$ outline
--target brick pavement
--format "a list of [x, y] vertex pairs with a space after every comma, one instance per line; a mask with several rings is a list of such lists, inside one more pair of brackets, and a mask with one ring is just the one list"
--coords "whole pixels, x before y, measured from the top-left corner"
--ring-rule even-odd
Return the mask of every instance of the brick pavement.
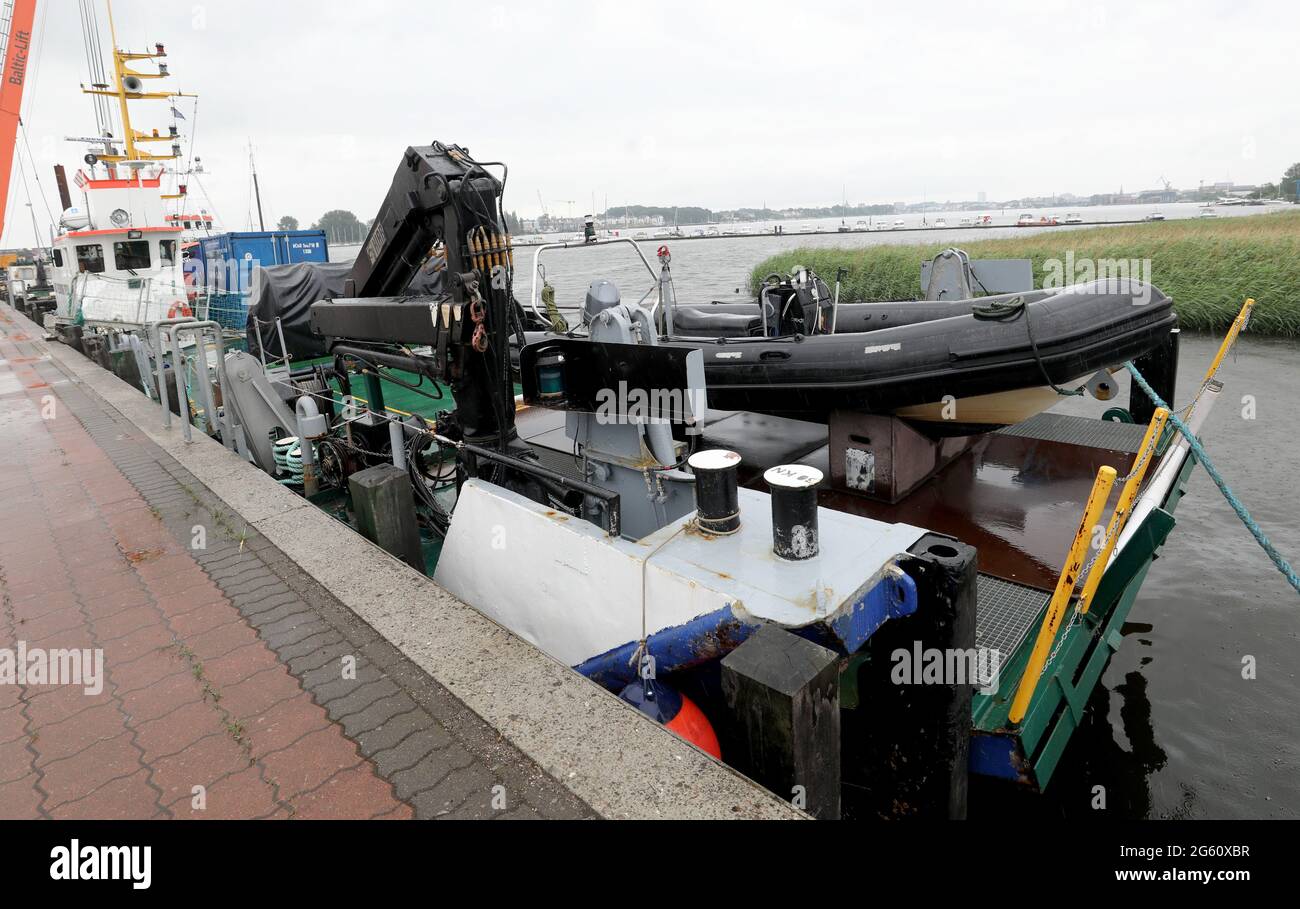
[[[100, 398], [71, 380], [33, 343], [31, 323], [0, 306], [0, 650], [102, 649], [105, 681], [95, 695], [76, 685], [0, 684], [0, 817], [237, 818], [583, 817], [591, 810], [549, 777], [208, 494], [201, 484]], [[204, 547], [193, 548], [200, 527]]]

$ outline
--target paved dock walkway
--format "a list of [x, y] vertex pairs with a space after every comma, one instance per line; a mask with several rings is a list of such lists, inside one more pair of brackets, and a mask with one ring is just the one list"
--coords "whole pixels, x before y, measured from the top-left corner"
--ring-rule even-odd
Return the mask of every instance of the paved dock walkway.
[[91, 390], [79, 384], [45, 353], [36, 328], [8, 307], [0, 306], [0, 818], [263, 818], [582, 817], [592, 812], [210, 495], [200, 482]]

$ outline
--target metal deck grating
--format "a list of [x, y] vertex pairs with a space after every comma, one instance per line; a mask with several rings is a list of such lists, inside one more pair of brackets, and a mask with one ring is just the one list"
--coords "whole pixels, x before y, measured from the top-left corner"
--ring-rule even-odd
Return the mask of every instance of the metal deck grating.
[[1145, 425], [1107, 421], [1091, 418], [1044, 412], [1018, 424], [997, 430], [1003, 434], [1138, 454], [1146, 429]]
[[977, 580], [977, 618], [976, 647], [997, 650], [1003, 661], [1008, 660], [1029, 632], [1037, 623], [1050, 595], [1041, 590], [980, 573]]
[[[540, 442], [536, 439], [530, 440], [534, 445], [534, 451], [537, 455], [540, 463], [550, 469], [576, 479], [583, 479], [580, 456], [575, 456], [571, 448], [566, 450], [560, 450], [546, 446], [548, 439]], [[567, 441], [560, 433], [557, 440], [562, 443]]]

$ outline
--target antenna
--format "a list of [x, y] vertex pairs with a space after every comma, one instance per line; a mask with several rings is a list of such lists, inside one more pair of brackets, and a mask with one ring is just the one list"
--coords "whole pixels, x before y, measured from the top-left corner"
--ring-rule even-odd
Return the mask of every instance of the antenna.
[[[145, 90], [146, 80], [167, 78], [170, 74], [166, 63], [161, 60], [167, 56], [164, 45], [156, 44], [151, 52], [130, 52], [121, 50], [117, 43], [111, 0], [107, 5], [112, 50], [114, 74], [111, 83], [95, 83], [88, 87], [81, 87], [84, 93], [118, 100], [123, 127], [123, 148], [120, 154], [105, 141], [105, 153], [98, 156], [112, 169], [121, 162], [137, 168], [144, 165], [131, 162], [163, 162], [181, 157], [178, 130], [174, 127], [164, 132], [154, 129], [147, 133], [134, 129], [131, 124], [128, 102], [140, 100], [166, 100], [194, 95], [182, 92]], [[150, 142], [171, 142], [171, 153], [158, 155], [143, 151], [136, 146]], [[142, 72], [132, 69], [129, 64], [140, 60], [155, 61], [158, 71], [154, 73]]]
[[257, 207], [259, 230], [265, 232], [262, 207], [260, 196], [260, 191], [256, 169], [252, 143], [250, 137], [249, 144], [249, 155], [252, 178]]

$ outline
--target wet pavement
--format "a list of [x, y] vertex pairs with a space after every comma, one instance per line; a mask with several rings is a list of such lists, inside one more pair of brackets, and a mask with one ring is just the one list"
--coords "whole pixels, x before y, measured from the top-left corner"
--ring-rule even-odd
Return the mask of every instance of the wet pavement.
[[104, 818], [198, 817], [239, 818], [581, 817], [591, 812], [382, 639], [206, 493], [201, 484], [104, 401], [72, 381], [31, 342], [32, 325], [0, 307], [0, 778], [0, 817]]

